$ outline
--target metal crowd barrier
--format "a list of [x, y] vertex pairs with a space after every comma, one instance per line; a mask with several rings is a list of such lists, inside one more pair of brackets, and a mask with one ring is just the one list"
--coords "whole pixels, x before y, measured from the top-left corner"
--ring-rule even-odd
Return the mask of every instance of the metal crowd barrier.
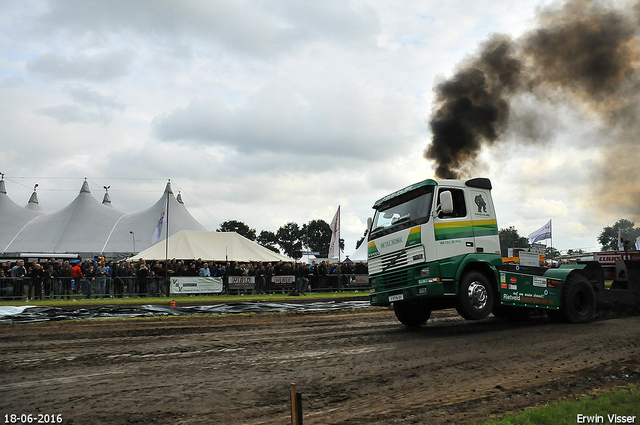
[[[152, 296], [169, 296], [169, 282], [162, 277], [154, 277], [140, 278], [133, 276], [126, 277], [73, 279], [67, 278], [46, 279], [38, 281], [29, 277], [0, 277], [0, 299], [8, 301], [25, 299], [72, 299], [137, 297]], [[303, 288], [303, 292], [326, 292], [360, 290], [368, 289], [368, 279], [366, 275], [309, 275], [307, 288]], [[268, 280], [260, 284], [259, 292], [276, 293], [288, 293], [297, 289], [295, 276], [273, 276]], [[254, 277], [242, 277], [243, 282], [237, 282], [235, 276], [226, 276], [224, 283], [225, 292], [233, 293], [240, 292], [254, 292], [257, 287]]]
[[139, 278], [135, 277], [95, 278], [75, 279], [71, 278], [41, 279], [33, 279], [29, 277], [1, 277], [0, 282], [0, 299], [8, 301], [25, 299], [72, 299], [133, 297], [148, 296], [169, 296], [169, 286], [163, 277], [157, 277]]

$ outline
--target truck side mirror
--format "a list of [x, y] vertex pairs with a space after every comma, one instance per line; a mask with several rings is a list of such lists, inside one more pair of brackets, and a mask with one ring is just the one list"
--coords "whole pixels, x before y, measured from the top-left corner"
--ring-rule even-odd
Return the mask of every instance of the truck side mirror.
[[372, 223], [372, 219], [373, 218], [369, 217], [367, 219], [367, 231], [368, 233], [371, 229]]
[[453, 202], [452, 195], [451, 191], [442, 191], [444, 192], [440, 192], [440, 209], [442, 213], [446, 215], [449, 214], [453, 213], [454, 209], [453, 206]]

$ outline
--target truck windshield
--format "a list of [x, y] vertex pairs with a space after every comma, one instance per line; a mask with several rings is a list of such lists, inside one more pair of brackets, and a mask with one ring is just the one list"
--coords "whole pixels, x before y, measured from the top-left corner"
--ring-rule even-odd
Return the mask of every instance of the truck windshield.
[[380, 236], [400, 230], [404, 228], [428, 222], [430, 214], [430, 210], [433, 191], [433, 187], [425, 187], [418, 191], [412, 192], [390, 200], [389, 202], [379, 206], [374, 216], [369, 240], [374, 239]]

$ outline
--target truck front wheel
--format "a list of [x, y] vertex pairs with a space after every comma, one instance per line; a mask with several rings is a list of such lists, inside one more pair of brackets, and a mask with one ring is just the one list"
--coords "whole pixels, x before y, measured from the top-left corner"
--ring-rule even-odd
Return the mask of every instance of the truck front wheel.
[[398, 320], [404, 325], [411, 328], [418, 328], [429, 320], [431, 313], [431, 309], [427, 308], [425, 305], [421, 304], [402, 302], [394, 302], [394, 312]]
[[494, 294], [490, 283], [486, 276], [480, 272], [471, 272], [464, 275], [460, 283], [459, 290], [459, 300], [456, 309], [461, 316], [468, 320], [480, 320], [486, 318], [491, 311], [494, 303]]
[[568, 278], [564, 285], [562, 293], [562, 301], [561, 310], [565, 318], [571, 323], [586, 323], [592, 321], [595, 315], [596, 300], [595, 291], [587, 279], [583, 276], [576, 274]]

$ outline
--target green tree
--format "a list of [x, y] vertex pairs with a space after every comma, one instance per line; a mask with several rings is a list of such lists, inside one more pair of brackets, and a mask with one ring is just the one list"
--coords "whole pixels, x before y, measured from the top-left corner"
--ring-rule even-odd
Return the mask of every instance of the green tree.
[[280, 227], [276, 233], [278, 244], [286, 256], [293, 258], [300, 258], [300, 253], [302, 250], [302, 240], [301, 242], [302, 233], [299, 226], [294, 222], [290, 222]]
[[623, 237], [629, 241], [629, 249], [633, 249], [637, 237], [640, 236], [640, 228], [635, 228], [635, 223], [626, 219], [620, 219], [612, 226], [605, 226], [598, 237], [599, 242], [603, 251], [618, 251], [618, 230], [620, 230]]
[[260, 245], [277, 253], [281, 253], [277, 247], [278, 243], [278, 238], [274, 232], [262, 230], [255, 240]]
[[508, 256], [508, 248], [529, 248], [530, 246], [529, 242], [527, 238], [519, 235], [517, 229], [511, 225], [509, 228], [499, 229], [499, 238], [500, 242], [501, 254], [504, 258]]
[[302, 225], [301, 236], [303, 244], [309, 251], [319, 252], [318, 256], [323, 258], [327, 256], [332, 233], [331, 232], [330, 225], [325, 221], [321, 219], [316, 220], [312, 220], [307, 224]]
[[557, 260], [561, 257], [560, 251], [553, 247], [547, 247], [545, 251], [545, 259], [550, 260]]
[[241, 221], [233, 220], [228, 220], [222, 223], [216, 231], [219, 232], [235, 232], [243, 236], [252, 241], [256, 241], [256, 229], [252, 229], [247, 225]]

